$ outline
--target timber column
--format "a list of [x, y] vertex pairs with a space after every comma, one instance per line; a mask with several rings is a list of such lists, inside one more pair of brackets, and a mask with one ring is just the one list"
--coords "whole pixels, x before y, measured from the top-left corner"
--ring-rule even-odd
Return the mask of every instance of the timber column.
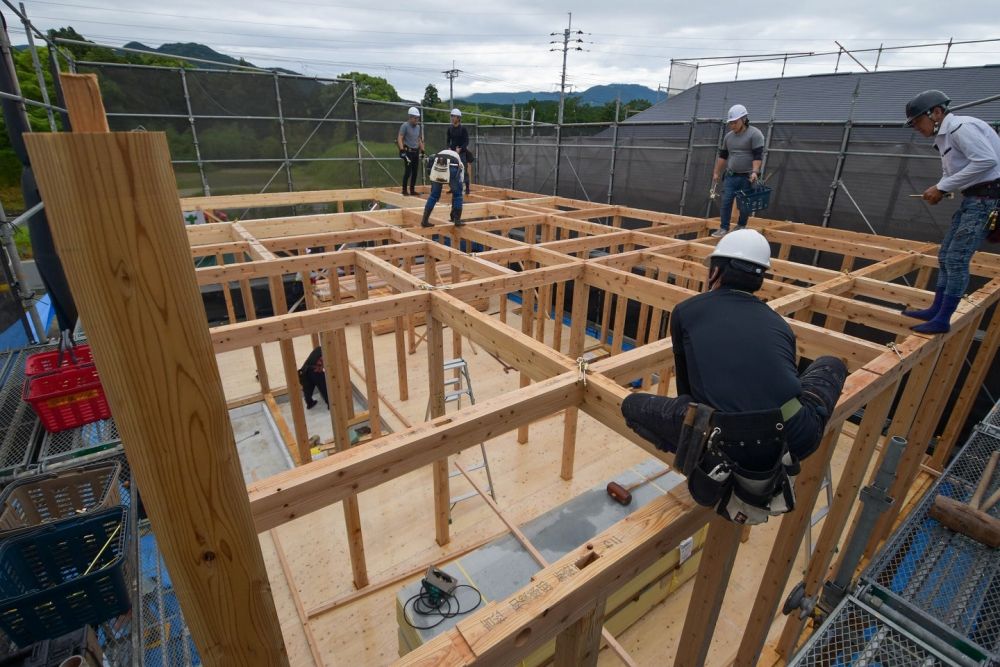
[[88, 334], [107, 396], [195, 644], [206, 665], [287, 665], [288, 661], [258, 539], [252, 523], [245, 486], [182, 219], [168, 148], [163, 133], [97, 133], [81, 134], [38, 134], [25, 136], [56, 243]]

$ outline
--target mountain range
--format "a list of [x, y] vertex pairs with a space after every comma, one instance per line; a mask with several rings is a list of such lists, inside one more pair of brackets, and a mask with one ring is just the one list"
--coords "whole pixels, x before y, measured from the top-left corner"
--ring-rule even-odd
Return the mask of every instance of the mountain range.
[[[593, 86], [581, 92], [573, 93], [567, 96], [579, 98], [582, 103], [598, 106], [615, 101], [619, 96], [623, 103], [640, 98], [656, 104], [659, 96], [657, 91], [639, 84], [616, 83], [612, 84]], [[206, 45], [198, 43], [168, 43], [155, 48], [136, 41], [123, 45], [127, 48], [139, 49], [162, 54], [188, 57], [235, 65], [244, 65], [253, 66], [252, 63], [223, 54]], [[558, 101], [560, 95], [556, 92], [538, 91], [476, 93], [460, 99], [470, 104], [502, 104], [523, 103], [533, 99], [540, 101]], [[195, 66], [201, 68], [218, 67], [212, 64], [193, 62]], [[267, 68], [275, 71], [293, 74], [298, 73], [282, 68]]]
[[[643, 99], [655, 104], [658, 100], [658, 92], [643, 85], [636, 84], [616, 83], [612, 84], [593, 86], [581, 92], [570, 94], [566, 97], [578, 97], [582, 103], [594, 105], [602, 105], [609, 102], [614, 102], [619, 96], [623, 103], [637, 99]], [[507, 104], [528, 102], [533, 99], [539, 101], [559, 101], [559, 92], [546, 92], [522, 91], [520, 92], [476, 93], [472, 95], [461, 97], [463, 101], [472, 104]]]

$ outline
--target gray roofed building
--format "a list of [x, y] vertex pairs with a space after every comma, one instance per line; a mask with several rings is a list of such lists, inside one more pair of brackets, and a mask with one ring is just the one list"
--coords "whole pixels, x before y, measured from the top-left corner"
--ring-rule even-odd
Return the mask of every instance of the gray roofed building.
[[[853, 121], [894, 123], [902, 121], [904, 104], [915, 94], [927, 89], [940, 89], [949, 95], [955, 104], [962, 104], [1000, 93], [1000, 65], [987, 65], [978, 67], [942, 68], [864, 73], [825, 74], [808, 76], [704, 83], [682, 92], [628, 119], [625, 123], [657, 121], [690, 121], [695, 114], [697, 97], [697, 117], [703, 119], [722, 119], [731, 104], [740, 103], [748, 108], [751, 120], [760, 123], [770, 118], [773, 108], [777, 121], [843, 121], [849, 117], [855, 87], [859, 86]], [[968, 113], [992, 122], [1000, 121], [1000, 100], [974, 107]], [[775, 107], [775, 91], [779, 93]]]

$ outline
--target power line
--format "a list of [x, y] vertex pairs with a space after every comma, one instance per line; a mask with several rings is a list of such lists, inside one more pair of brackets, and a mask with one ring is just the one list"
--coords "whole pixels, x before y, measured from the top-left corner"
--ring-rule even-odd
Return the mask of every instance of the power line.
[[[569, 50], [583, 51], [582, 46], [570, 46], [571, 43], [576, 44], [583, 44], [582, 38], [571, 39], [572, 34], [580, 35], [585, 34], [581, 31], [572, 32], [572, 13], [569, 13], [568, 27], [561, 33], [562, 39], [562, 46], [559, 48], [551, 48], [550, 51], [562, 51], [562, 68], [560, 86], [560, 92], [557, 125], [562, 126], [563, 120], [565, 99], [567, 56]], [[549, 42], [552, 44], [559, 44], [557, 40]], [[556, 36], [560, 33], [551, 33], [551, 36]]]

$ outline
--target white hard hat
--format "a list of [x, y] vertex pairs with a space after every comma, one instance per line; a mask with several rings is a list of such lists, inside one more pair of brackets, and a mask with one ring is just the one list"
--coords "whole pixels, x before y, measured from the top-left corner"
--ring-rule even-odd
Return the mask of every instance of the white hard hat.
[[461, 118], [462, 114], [461, 110], [457, 108], [453, 108], [450, 113], [451, 116], [456, 116]]
[[419, 117], [420, 113], [417, 107], [410, 107], [408, 110], [408, 115], [412, 116], [416, 116]]
[[748, 116], [748, 111], [744, 105], [739, 104], [735, 104], [728, 110], [727, 122], [731, 122], [742, 118]]
[[723, 237], [709, 257], [712, 258], [717, 257], [738, 259], [767, 268], [771, 267], [771, 250], [770, 245], [766, 239], [760, 232], [750, 229], [741, 229], [732, 232]]

